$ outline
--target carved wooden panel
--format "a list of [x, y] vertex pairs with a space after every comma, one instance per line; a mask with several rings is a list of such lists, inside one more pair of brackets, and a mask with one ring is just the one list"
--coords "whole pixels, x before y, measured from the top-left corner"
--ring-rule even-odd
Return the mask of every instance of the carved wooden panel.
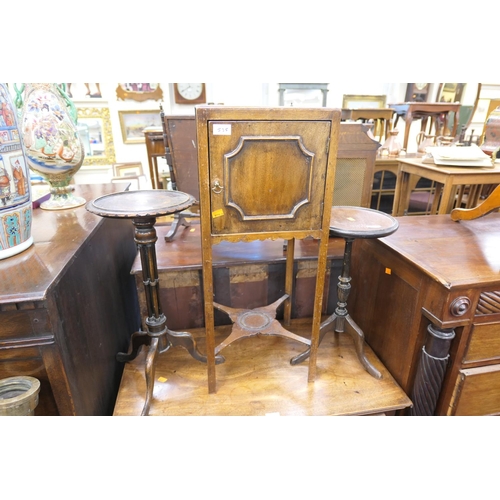
[[322, 201], [324, 194], [326, 170], [328, 156], [324, 138], [330, 135], [330, 122], [314, 122], [290, 121], [286, 125], [259, 121], [232, 121], [228, 122], [210, 122], [209, 126], [212, 229], [213, 234], [256, 233], [263, 231], [292, 231], [303, 228], [320, 229], [322, 221]]
[[477, 307], [476, 311], [476, 315], [480, 315], [500, 313], [500, 291], [493, 291], [491, 292], [485, 292], [481, 293]]

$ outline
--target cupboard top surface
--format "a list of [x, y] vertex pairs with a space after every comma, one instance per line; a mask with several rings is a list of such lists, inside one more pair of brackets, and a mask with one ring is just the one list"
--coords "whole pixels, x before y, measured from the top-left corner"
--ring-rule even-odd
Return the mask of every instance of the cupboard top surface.
[[399, 229], [393, 234], [380, 240], [383, 245], [399, 254], [432, 278], [449, 288], [456, 286], [473, 286], [479, 284], [500, 284], [500, 213], [493, 213], [475, 220], [455, 222], [451, 220], [449, 215], [413, 216], [398, 217]]

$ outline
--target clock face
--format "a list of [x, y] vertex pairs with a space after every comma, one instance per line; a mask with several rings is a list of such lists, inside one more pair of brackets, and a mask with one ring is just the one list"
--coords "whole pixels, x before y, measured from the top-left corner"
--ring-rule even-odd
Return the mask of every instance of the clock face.
[[194, 100], [200, 97], [203, 91], [203, 83], [177, 83], [177, 89], [180, 95], [185, 99], [190, 100]]
[[426, 88], [427, 84], [428, 83], [415, 83], [415, 88], [418, 90], [422, 90]]

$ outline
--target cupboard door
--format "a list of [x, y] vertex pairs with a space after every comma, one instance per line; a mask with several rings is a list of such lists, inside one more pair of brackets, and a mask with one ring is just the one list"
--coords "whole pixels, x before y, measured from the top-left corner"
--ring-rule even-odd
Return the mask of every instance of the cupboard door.
[[307, 122], [300, 121], [278, 122], [237, 120], [233, 121], [213, 121], [209, 123], [211, 208], [212, 220], [212, 234], [224, 234], [293, 231], [298, 228], [304, 231], [304, 221], [308, 221], [311, 230], [321, 229], [328, 153], [325, 147], [325, 138], [330, 136], [331, 121]]

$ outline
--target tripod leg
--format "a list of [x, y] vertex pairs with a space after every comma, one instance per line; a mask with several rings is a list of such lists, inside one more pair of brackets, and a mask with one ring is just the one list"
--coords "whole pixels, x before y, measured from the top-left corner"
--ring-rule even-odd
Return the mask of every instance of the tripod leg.
[[158, 351], [158, 345], [159, 339], [156, 337], [152, 337], [146, 359], [146, 367], [145, 371], [146, 379], [146, 397], [144, 406], [142, 411], [141, 416], [148, 416], [154, 387], [155, 367], [155, 363]]
[[[186, 349], [190, 354], [193, 358], [201, 362], [206, 363], [207, 361], [207, 356], [201, 354], [198, 350], [197, 345], [195, 340], [190, 333], [186, 332], [175, 332], [167, 329], [167, 337], [170, 342], [172, 346], [180, 346]], [[223, 363], [226, 359], [221, 355], [216, 355], [215, 360], [216, 365]]]
[[172, 241], [177, 231], [181, 225], [185, 227], [190, 227], [191, 224], [190, 224], [182, 214], [175, 214], [171, 225], [171, 228], [165, 237], [165, 241], [168, 242]]
[[149, 345], [150, 341], [150, 337], [147, 332], [139, 331], [132, 334], [128, 353], [119, 353], [116, 355], [116, 359], [121, 362], [125, 362], [130, 361], [136, 358], [140, 348], [144, 345]]
[[350, 335], [354, 342], [355, 349], [359, 360], [367, 372], [374, 377], [378, 379], [382, 379], [382, 374], [370, 363], [366, 357], [364, 350], [365, 343], [364, 338], [364, 334], [362, 331], [350, 316], [349, 314], [345, 317], [348, 327], [346, 330]]
[[[333, 323], [335, 326], [335, 320], [337, 319], [337, 315], [334, 313], [328, 318], [320, 325], [320, 335], [318, 345], [320, 345], [324, 337], [328, 330], [326, 327]], [[300, 354], [294, 357], [290, 360], [290, 364], [295, 366], [301, 363], [307, 359], [310, 355], [311, 348], [309, 348]]]

